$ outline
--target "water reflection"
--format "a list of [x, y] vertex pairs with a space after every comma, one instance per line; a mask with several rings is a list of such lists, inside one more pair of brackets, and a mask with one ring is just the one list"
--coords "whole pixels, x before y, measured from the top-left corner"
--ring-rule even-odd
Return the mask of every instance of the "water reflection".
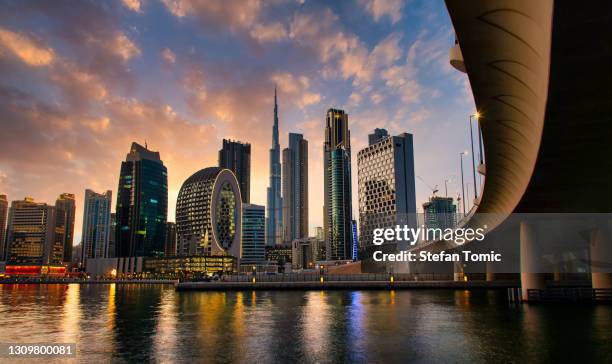
[[612, 307], [561, 305], [547, 306], [507, 305], [504, 292], [488, 291], [391, 291], [187, 292], [178, 293], [168, 286], [112, 285], [0, 285], [0, 342], [77, 342], [80, 362], [110, 361], [201, 362], [372, 362], [465, 362], [538, 362], [580, 360], [587, 362], [609, 362], [612, 355]]

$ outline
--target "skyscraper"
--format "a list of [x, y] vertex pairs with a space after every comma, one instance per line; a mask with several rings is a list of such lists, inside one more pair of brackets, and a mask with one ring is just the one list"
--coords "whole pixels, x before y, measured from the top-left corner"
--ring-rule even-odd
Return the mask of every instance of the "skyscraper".
[[250, 203], [250, 184], [251, 162], [251, 144], [223, 139], [223, 146], [221, 150], [219, 150], [219, 167], [232, 170], [236, 176], [241, 190], [242, 201], [245, 203]]
[[0, 261], [5, 261], [6, 239], [6, 228], [7, 224], [8, 204], [7, 195], [0, 195]]
[[453, 199], [450, 197], [444, 197], [432, 196], [429, 201], [423, 204], [425, 227], [430, 228], [438, 228], [443, 229], [455, 227], [457, 220], [457, 206], [453, 203]]
[[76, 208], [75, 195], [70, 193], [62, 193], [58, 198], [55, 205], [58, 216], [65, 214], [65, 221], [63, 241], [63, 262], [72, 262], [72, 253], [74, 230], [75, 214]]
[[282, 209], [281, 186], [281, 171], [280, 154], [278, 116], [278, 110], [276, 89], [275, 87], [274, 102], [274, 114], [272, 138], [272, 147], [270, 150], [270, 183], [267, 192], [267, 206], [266, 229], [266, 245], [271, 246], [282, 244]]
[[55, 243], [55, 208], [45, 203], [36, 203], [32, 197], [26, 197], [24, 200], [12, 202], [9, 212], [8, 225], [8, 235], [7, 264], [11, 265], [26, 266], [40, 266], [49, 264], [53, 259], [52, 257]]
[[283, 206], [283, 241], [285, 245], [290, 245], [294, 239], [308, 237], [308, 142], [304, 139], [302, 134], [289, 133], [289, 146], [283, 150], [282, 172]]
[[362, 249], [372, 244], [373, 229], [391, 227], [397, 224], [407, 224], [411, 226], [416, 226], [416, 208], [413, 139], [411, 134], [405, 133], [395, 136], [391, 136], [383, 129], [377, 129], [374, 134], [370, 134], [370, 145], [358, 152], [358, 184], [360, 233]]
[[177, 256], [177, 240], [176, 223], [172, 222], [167, 222], [166, 232], [165, 255], [169, 257]]
[[334, 260], [352, 259], [352, 233], [351, 164], [350, 132], [348, 125], [348, 115], [343, 110], [335, 109], [328, 109], [326, 117], [325, 137], [324, 146], [324, 228], [327, 260]]
[[209, 167], [196, 172], [183, 183], [179, 192], [176, 205], [176, 223], [178, 255], [231, 255], [237, 258], [241, 258], [242, 218], [242, 203], [237, 179], [231, 170], [217, 167]]
[[108, 256], [109, 258], [113, 258], [117, 257], [116, 250], [117, 223], [116, 218], [116, 213], [111, 213], [110, 222], [110, 234], [109, 241]]
[[104, 193], [100, 194], [88, 189], [85, 192], [83, 216], [82, 239], [81, 262], [84, 267], [87, 263], [87, 259], [110, 257], [110, 239], [112, 227], [111, 222], [112, 191], [109, 190]]
[[241, 264], [259, 264], [265, 262], [265, 207], [263, 206], [251, 204], [244, 204], [243, 208], [242, 225], [243, 223], [242, 234], [242, 255]]
[[125, 160], [121, 165], [116, 211], [117, 226], [116, 239], [116, 253], [117, 257], [153, 256], [163, 254], [166, 234], [168, 190], [167, 183], [167, 170], [160, 158], [159, 152], [154, 152], [134, 142]]

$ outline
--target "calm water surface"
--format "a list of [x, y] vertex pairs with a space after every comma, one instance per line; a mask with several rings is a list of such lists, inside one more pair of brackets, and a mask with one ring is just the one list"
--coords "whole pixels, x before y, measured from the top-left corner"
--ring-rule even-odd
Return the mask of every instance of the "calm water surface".
[[366, 362], [370, 363], [411, 362], [582, 362], [612, 362], [612, 306], [554, 305], [510, 305], [505, 302], [505, 291], [442, 291], [438, 290], [376, 291], [175, 292], [172, 286], [152, 285], [73, 285], [0, 285], [0, 342], [34, 342], [77, 343], [77, 362], [220, 362], [265, 363], [300, 362]]

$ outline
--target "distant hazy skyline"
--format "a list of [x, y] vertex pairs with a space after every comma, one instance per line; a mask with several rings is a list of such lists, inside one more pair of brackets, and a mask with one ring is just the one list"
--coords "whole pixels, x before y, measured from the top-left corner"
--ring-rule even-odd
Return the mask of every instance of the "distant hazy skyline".
[[[75, 193], [78, 200], [74, 243], [80, 242], [85, 188], [100, 192], [111, 189], [116, 200], [119, 168], [133, 140], [159, 152], [169, 172], [169, 221], [174, 221], [177, 194], [184, 180], [199, 169], [216, 165], [223, 137], [252, 144], [251, 203], [265, 205], [269, 170], [268, 151], [271, 146], [274, 85], [278, 87], [281, 150], [286, 147], [288, 132], [302, 133], [309, 142], [309, 208], [311, 233], [322, 224], [323, 186], [323, 139], [325, 112], [329, 107], [343, 108], [349, 114], [353, 168], [353, 214], [358, 215], [356, 153], [367, 145], [367, 135], [375, 128], [387, 128], [391, 134], [414, 133], [415, 173], [444, 192], [444, 178], [455, 177], [448, 190], [454, 197], [460, 189], [459, 152], [469, 147], [468, 118], [474, 107], [467, 77], [448, 65], [448, 51], [454, 40], [453, 30], [443, 1], [358, 0], [354, 2], [295, 1], [137, 0], [107, 2], [80, 1], [20, 2], [0, 1], [0, 194], [7, 194], [10, 201], [28, 196], [52, 204], [61, 192]], [[417, 204], [419, 208], [431, 192], [417, 179]], [[472, 174], [466, 159], [466, 182]]]

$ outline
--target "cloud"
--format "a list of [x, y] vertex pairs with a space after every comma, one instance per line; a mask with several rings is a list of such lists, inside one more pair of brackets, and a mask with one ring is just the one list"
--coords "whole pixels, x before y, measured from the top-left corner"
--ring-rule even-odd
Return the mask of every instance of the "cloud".
[[173, 51], [168, 48], [164, 48], [161, 52], [161, 57], [162, 59], [166, 64], [171, 65], [176, 63], [176, 55]]
[[140, 13], [141, 11], [141, 4], [140, 0], [122, 0], [123, 5], [132, 11]]
[[403, 0], [361, 0], [360, 3], [364, 6], [365, 10], [373, 16], [374, 20], [378, 22], [383, 16], [388, 16], [393, 24], [397, 23], [401, 18], [401, 12], [403, 4]]
[[229, 29], [233, 31], [240, 29], [247, 29], [254, 25], [258, 17], [262, 7], [261, 1], [257, 0], [232, 1], [218, 0], [162, 0], [167, 9], [174, 15], [179, 18], [193, 17], [202, 28], [209, 29], [213, 29], [220, 30]]
[[263, 43], [268, 42], [278, 42], [287, 39], [288, 35], [287, 31], [282, 23], [278, 22], [267, 24], [256, 24], [250, 32], [251, 37]]
[[[38, 41], [26, 35], [14, 32], [5, 28], [0, 28], [0, 47], [8, 51], [25, 63], [31, 66], [46, 66], [53, 62], [55, 58], [55, 54], [53, 50], [47, 47], [40, 41]], [[3, 55], [0, 52], [0, 57]]]

